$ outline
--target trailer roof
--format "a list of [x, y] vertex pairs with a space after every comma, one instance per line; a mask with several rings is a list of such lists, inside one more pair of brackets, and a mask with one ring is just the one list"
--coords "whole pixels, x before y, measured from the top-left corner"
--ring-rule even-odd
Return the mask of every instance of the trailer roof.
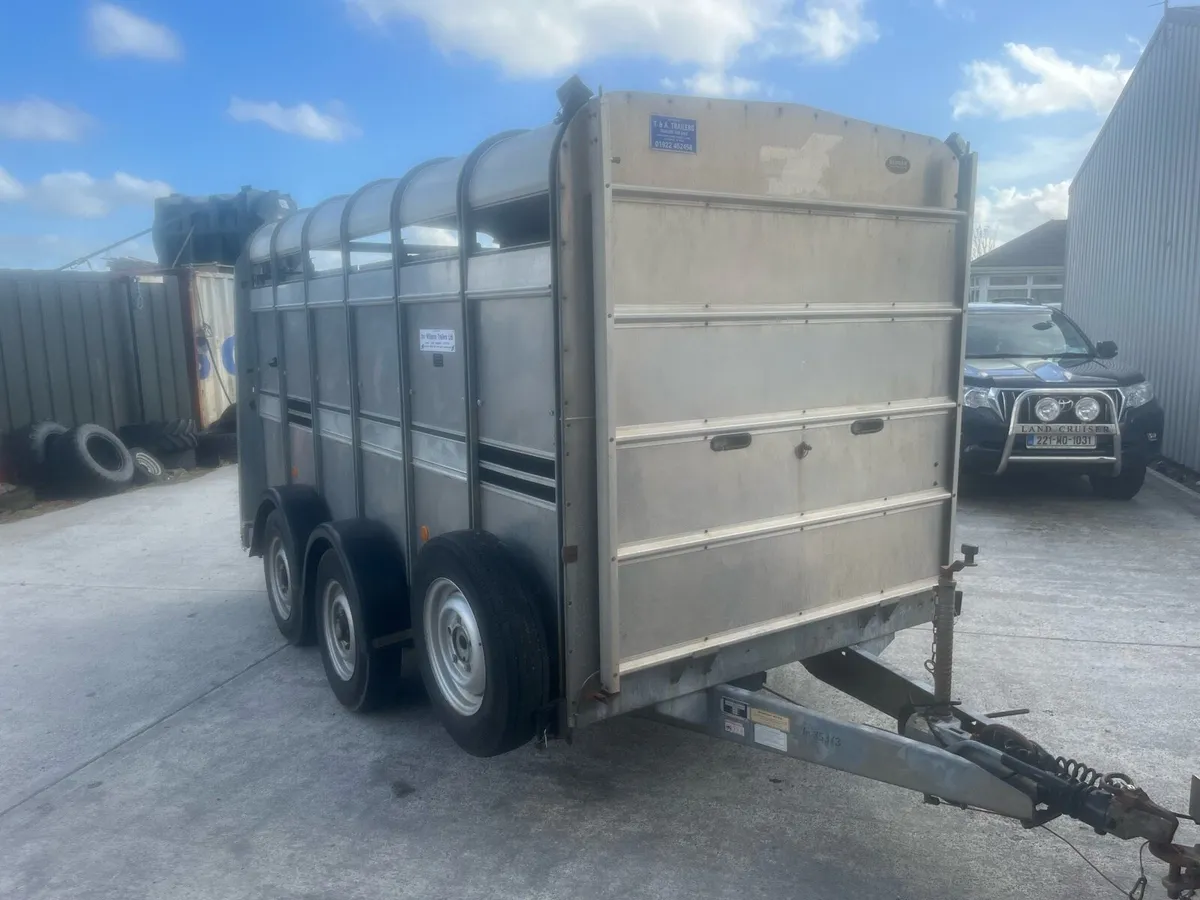
[[[352, 195], [334, 197], [258, 229], [248, 241], [248, 257], [253, 261], [267, 261], [273, 252], [284, 257], [304, 250], [337, 247], [343, 239], [354, 240], [412, 225], [451, 226], [457, 218], [460, 189], [472, 209], [481, 209], [549, 192], [550, 158], [559, 127], [554, 123], [529, 131], [510, 132], [490, 138], [468, 155], [450, 159], [435, 159], [417, 165], [403, 177], [383, 179], [368, 184]], [[393, 208], [398, 216], [393, 224]]]

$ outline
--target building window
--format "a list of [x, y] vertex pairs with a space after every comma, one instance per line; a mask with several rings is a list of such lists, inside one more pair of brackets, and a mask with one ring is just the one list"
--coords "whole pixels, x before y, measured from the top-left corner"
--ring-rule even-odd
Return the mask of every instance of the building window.
[[1044, 304], [1054, 304], [1061, 305], [1064, 298], [1064, 291], [1062, 287], [1055, 288], [1035, 289], [1031, 291], [1031, 295], [1034, 300]]
[[1064, 297], [1063, 278], [1061, 274], [1012, 274], [988, 274], [971, 276], [971, 301], [985, 299], [990, 302], [1027, 299], [1033, 302], [1061, 306]]

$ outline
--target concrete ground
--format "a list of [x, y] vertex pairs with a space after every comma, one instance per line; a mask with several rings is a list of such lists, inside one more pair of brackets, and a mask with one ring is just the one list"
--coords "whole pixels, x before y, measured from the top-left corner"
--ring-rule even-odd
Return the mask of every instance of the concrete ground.
[[[267, 609], [259, 563], [245, 558], [237, 543], [235, 471], [226, 469], [185, 484], [106, 499], [0, 527], [0, 895], [4, 898], [477, 898], [820, 898], [1063, 900], [1118, 895], [1055, 837], [982, 814], [926, 806], [903, 791], [640, 720], [612, 721], [541, 752], [530, 747], [491, 762], [467, 757], [439, 730], [420, 691], [409, 684], [390, 711], [367, 718], [344, 713], [327, 689], [317, 651], [285, 648]], [[983, 711], [1029, 705], [1034, 713], [1016, 724], [1055, 750], [1134, 775], [1164, 804], [1186, 806], [1187, 776], [1200, 769], [1195, 728], [1200, 649], [1196, 628], [1200, 607], [1200, 501], [1155, 481], [1131, 504], [1094, 501], [1083, 487], [1025, 483], [963, 501], [959, 537], [982, 546], [981, 566], [968, 574], [957, 656], [958, 692]], [[1054, 826], [1127, 889], [1138, 873], [1137, 846], [1097, 837], [1073, 822]], [[772, 673], [773, 686], [817, 708], [887, 724], [793, 668]], [[886, 654], [914, 674], [928, 653], [928, 631], [900, 636]], [[1148, 897], [1161, 897], [1161, 864], [1152, 864]]]

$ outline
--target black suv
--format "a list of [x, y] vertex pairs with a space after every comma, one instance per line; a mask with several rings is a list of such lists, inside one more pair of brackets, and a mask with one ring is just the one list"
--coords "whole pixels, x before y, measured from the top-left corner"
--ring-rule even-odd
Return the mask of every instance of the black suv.
[[968, 305], [961, 452], [963, 472], [999, 474], [1014, 470], [1049, 469], [1072, 474], [1087, 474], [1097, 495], [1129, 500], [1142, 488], [1148, 463], [1159, 453], [1164, 413], [1142, 373], [1113, 364], [1118, 348], [1109, 340], [1094, 345], [1075, 322], [1060, 311], [1039, 304], [1019, 303], [976, 303]]

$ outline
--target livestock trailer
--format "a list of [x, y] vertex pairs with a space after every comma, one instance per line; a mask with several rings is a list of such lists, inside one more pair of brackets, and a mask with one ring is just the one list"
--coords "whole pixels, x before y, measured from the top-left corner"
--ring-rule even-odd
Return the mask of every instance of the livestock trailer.
[[[960, 561], [953, 550], [964, 323], [976, 158], [957, 135], [945, 142], [801, 106], [626, 93], [594, 96], [575, 78], [560, 89], [561, 113], [549, 126], [491, 137], [465, 156], [434, 160], [264, 226], [250, 238], [238, 267], [239, 454], [243, 544], [263, 558], [270, 605], [280, 630], [293, 643], [318, 642], [332, 689], [353, 710], [375, 705], [396, 675], [401, 654], [414, 650], [439, 719], [462, 748], [485, 757], [632, 711], [1034, 823], [1065, 812], [1123, 837], [1144, 836], [1167, 857], [1178, 823], [1126, 780], [1077, 778], [1031, 741], [951, 702], [952, 634]], [[766, 670], [800, 660], [825, 681], [896, 717], [897, 734], [838, 721], [762, 690]], [[876, 653], [900, 628], [934, 623], [933, 690], [893, 671]]]

